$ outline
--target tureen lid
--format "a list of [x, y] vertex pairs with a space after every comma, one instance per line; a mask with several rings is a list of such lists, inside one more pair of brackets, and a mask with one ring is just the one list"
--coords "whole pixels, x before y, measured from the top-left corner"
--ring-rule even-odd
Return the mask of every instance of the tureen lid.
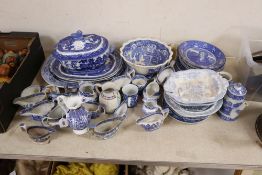
[[219, 70], [220, 69], [224, 66], [226, 60], [224, 54], [220, 49], [213, 45], [209, 43], [201, 41], [194, 40], [190, 40], [184, 42], [179, 45], [178, 49], [181, 61], [186, 63], [187, 64], [191, 67], [207, 69]]
[[238, 96], [242, 96], [246, 95], [247, 91], [245, 87], [240, 83], [230, 83], [229, 88], [228, 86], [228, 91], [233, 94]]
[[104, 54], [109, 51], [109, 44], [107, 39], [101, 36], [94, 34], [89, 34], [83, 35], [82, 31], [78, 30], [76, 33], [72, 33], [71, 35], [66, 37], [59, 41], [53, 53], [54, 57], [60, 60], [70, 60], [75, 59], [79, 56], [87, 58], [91, 58], [99, 56]]

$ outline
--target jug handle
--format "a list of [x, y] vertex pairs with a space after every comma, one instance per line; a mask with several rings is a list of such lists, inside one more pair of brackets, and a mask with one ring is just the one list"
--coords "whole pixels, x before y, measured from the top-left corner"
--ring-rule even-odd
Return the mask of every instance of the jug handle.
[[220, 75], [228, 81], [232, 81], [232, 76], [229, 72], [223, 71], [218, 72]]
[[68, 109], [66, 107], [64, 102], [62, 101], [64, 100], [63, 97], [65, 96], [58, 96], [56, 99], [58, 103], [58, 104], [64, 111], [66, 114], [68, 111]]
[[20, 125], [19, 123], [19, 127], [20, 127], [22, 131], [26, 132], [27, 131], [27, 127], [25, 123], [21, 123]]
[[129, 69], [126, 74], [129, 78], [133, 78], [135, 75], [135, 70], [133, 68], [129, 68]]
[[162, 110], [161, 108], [161, 112], [163, 115], [163, 122], [164, 120], [168, 115], [169, 113], [169, 109], [167, 108], [166, 108]]
[[97, 83], [93, 86], [95, 86], [95, 89], [98, 94], [102, 93], [101, 92], [99, 89], [99, 87], [102, 88], [102, 84], [98, 83]]

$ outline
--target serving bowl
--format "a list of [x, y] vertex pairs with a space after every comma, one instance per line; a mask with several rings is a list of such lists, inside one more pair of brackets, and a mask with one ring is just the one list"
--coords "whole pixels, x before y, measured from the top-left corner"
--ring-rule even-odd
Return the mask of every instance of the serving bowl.
[[229, 85], [228, 81], [216, 72], [212, 70], [206, 69], [192, 69], [188, 70], [182, 71], [172, 73], [166, 81], [163, 87], [166, 94], [173, 100], [178, 104], [185, 105], [185, 104], [192, 105], [199, 105], [203, 104], [204, 106], [213, 104], [215, 102], [223, 98], [227, 92], [227, 88]]
[[72, 35], [66, 37], [59, 41], [52, 55], [61, 62], [62, 66], [68, 69], [75, 69], [79, 70], [84, 69], [95, 69], [100, 66], [104, 64], [107, 59], [110, 52], [110, 48], [109, 43], [107, 39], [101, 36], [95, 34], [91, 34], [83, 35], [81, 31], [77, 31], [76, 33], [70, 34]]
[[147, 75], [153, 74], [157, 72], [167, 64], [171, 61], [173, 53], [171, 49], [168, 45], [157, 40], [151, 39], [141, 38], [139, 38], [134, 40], [130, 40], [123, 44], [123, 45], [120, 49], [120, 53], [125, 62], [130, 66], [135, 69], [136, 72], [140, 74]]

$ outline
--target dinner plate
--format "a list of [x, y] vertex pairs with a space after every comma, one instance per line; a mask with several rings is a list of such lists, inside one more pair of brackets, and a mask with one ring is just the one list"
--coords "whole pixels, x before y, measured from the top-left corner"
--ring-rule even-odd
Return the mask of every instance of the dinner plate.
[[195, 112], [186, 110], [181, 107], [177, 104], [170, 100], [170, 99], [167, 94], [164, 94], [164, 97], [165, 101], [169, 107], [179, 115], [186, 117], [195, 118], [201, 116], [209, 116], [217, 112], [221, 107], [223, 103], [223, 99], [220, 100], [215, 103], [214, 104], [214, 105], [207, 109], [202, 111], [199, 111]]
[[78, 82], [74, 81], [69, 81], [60, 79], [51, 73], [50, 69], [49, 68], [50, 63], [51, 65], [52, 59], [47, 59], [44, 63], [41, 69], [41, 75], [42, 77], [48, 84], [56, 86], [62, 88], [66, 88], [64, 87], [71, 88], [78, 88], [79, 86]]
[[50, 71], [55, 75], [61, 79], [68, 80], [79, 80], [77, 81], [84, 80], [82, 81], [104, 80], [108, 79], [114, 76], [119, 72], [120, 72], [123, 67], [123, 63], [122, 59], [116, 56], [111, 55], [105, 65], [101, 66], [101, 68], [94, 70], [71, 70], [64, 68], [58, 60], [53, 57], [49, 57], [49, 59], [53, 59], [52, 60], [50, 64]]

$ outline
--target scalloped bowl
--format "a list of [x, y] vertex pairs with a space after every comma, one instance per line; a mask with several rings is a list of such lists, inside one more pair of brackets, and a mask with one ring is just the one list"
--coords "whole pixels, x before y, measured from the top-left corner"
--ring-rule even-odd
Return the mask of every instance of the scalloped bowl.
[[123, 45], [120, 49], [120, 53], [125, 62], [130, 66], [135, 69], [136, 72], [140, 74], [147, 75], [153, 74], [157, 72], [163, 67], [171, 61], [173, 53], [171, 49], [168, 45], [157, 40], [149, 39], [139, 39], [141, 38], [133, 40], [128, 41], [125, 43]]

